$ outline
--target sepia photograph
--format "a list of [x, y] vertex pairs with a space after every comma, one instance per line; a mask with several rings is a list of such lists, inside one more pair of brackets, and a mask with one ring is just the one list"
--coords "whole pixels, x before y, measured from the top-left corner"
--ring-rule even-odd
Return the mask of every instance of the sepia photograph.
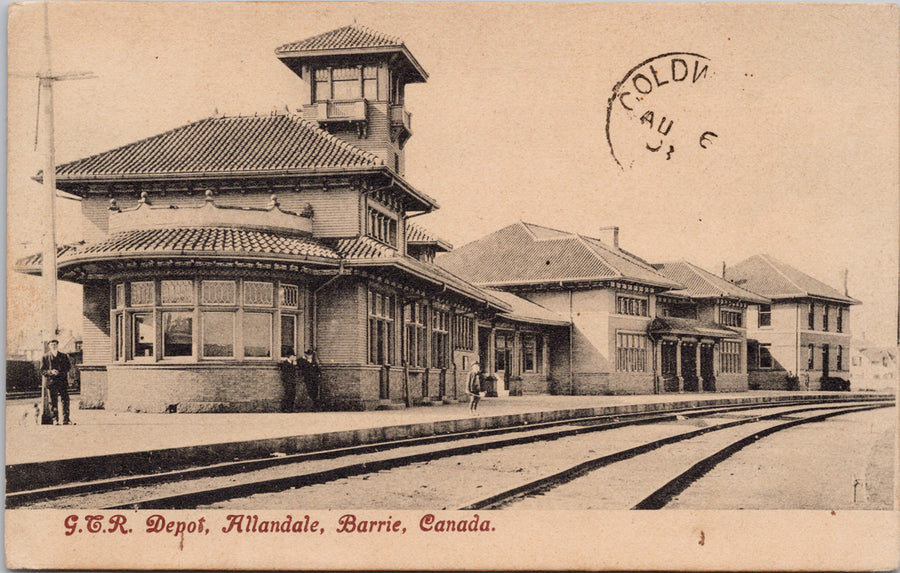
[[41, 2], [8, 4], [5, 482], [5, 553], [9, 569], [530, 570], [896, 570], [900, 565], [900, 466], [897, 411], [900, 275], [900, 15], [897, 4], [508, 2]]

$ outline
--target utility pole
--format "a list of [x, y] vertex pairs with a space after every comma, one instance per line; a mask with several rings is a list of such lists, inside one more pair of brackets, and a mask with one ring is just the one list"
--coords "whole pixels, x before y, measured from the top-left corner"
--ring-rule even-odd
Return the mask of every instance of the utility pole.
[[[46, 353], [48, 348], [48, 342], [58, 335], [57, 297], [57, 252], [55, 232], [56, 210], [55, 200], [56, 192], [53, 88], [53, 82], [74, 79], [87, 79], [95, 77], [92, 73], [72, 73], [54, 76], [52, 69], [49, 24], [49, 0], [44, 5], [44, 61], [43, 70], [36, 75], [39, 81], [38, 104], [38, 126], [36, 137], [40, 145], [43, 157], [43, 210], [42, 263], [43, 303], [42, 342]], [[42, 377], [41, 424], [52, 424], [52, 417], [50, 411], [46, 377]]]

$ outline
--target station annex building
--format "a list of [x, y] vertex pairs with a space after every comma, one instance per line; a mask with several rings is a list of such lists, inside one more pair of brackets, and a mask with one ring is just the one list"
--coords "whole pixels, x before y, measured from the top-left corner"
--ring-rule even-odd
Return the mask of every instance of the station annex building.
[[[58, 248], [58, 278], [83, 285], [83, 362], [81, 369], [81, 406], [121, 411], [174, 412], [277, 411], [284, 391], [278, 363], [285, 357], [315, 347], [322, 367], [322, 400], [329, 409], [391, 408], [464, 399], [467, 370], [478, 359], [492, 379], [491, 393], [640, 393], [747, 389], [746, 308], [770, 301], [684, 262], [656, 266], [603, 241], [521, 222], [456, 250], [409, 219], [438, 209], [438, 202], [405, 181], [404, 146], [412, 134], [412, 117], [403, 104], [407, 84], [426, 82], [427, 74], [401, 40], [353, 24], [276, 49], [276, 56], [303, 81], [297, 113], [207, 118], [149, 138], [57, 167], [57, 188], [81, 197], [84, 241]], [[18, 272], [40, 274], [40, 254], [17, 261]]]

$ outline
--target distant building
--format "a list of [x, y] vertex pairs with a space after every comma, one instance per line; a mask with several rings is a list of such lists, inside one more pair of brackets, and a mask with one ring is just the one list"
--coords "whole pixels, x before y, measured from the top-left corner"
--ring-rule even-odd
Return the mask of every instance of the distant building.
[[[559, 330], [550, 334], [548, 352], [551, 379], [557, 383], [556, 392], [571, 394], [737, 391], [747, 389], [745, 315], [747, 306], [769, 300], [738, 287], [686, 262], [654, 265], [618, 247], [618, 228], [613, 228], [608, 241], [527, 223], [521, 221], [437, 257], [438, 264], [481, 287], [507, 291], [551, 311], [559, 319], [571, 321], [571, 334]], [[489, 328], [488, 324], [479, 323], [480, 336], [487, 341], [481, 347], [507, 344], [509, 337]], [[489, 367], [496, 369], [497, 359]]]
[[860, 301], [768, 255], [756, 255], [725, 269], [725, 278], [737, 285], [771, 299], [771, 304], [762, 304], [751, 308], [748, 318], [750, 388], [771, 389], [837, 389], [850, 383], [850, 308]]
[[898, 347], [881, 347], [866, 345], [859, 346], [854, 343], [851, 347], [851, 370], [854, 390], [864, 390], [898, 392]]

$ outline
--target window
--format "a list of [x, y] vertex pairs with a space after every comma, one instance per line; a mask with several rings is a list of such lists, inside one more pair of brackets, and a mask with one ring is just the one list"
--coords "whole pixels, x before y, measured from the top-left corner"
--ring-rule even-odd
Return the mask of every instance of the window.
[[773, 358], [771, 354], [771, 344], [760, 344], [759, 347], [758, 365], [760, 369], [772, 369], [774, 364]]
[[145, 281], [141, 282], [135, 282], [131, 283], [131, 306], [152, 306], [154, 303], [154, 285], [153, 281]]
[[285, 308], [298, 308], [299, 304], [299, 289], [296, 285], [280, 284], [280, 305]]
[[248, 358], [270, 358], [272, 355], [272, 317], [271, 313], [251, 312], [244, 311], [242, 319], [242, 328], [244, 356]]
[[176, 357], [190, 357], [193, 353], [192, 347], [193, 333], [192, 325], [193, 321], [193, 312], [162, 312], [163, 339], [163, 358]]
[[843, 309], [839, 307], [836, 310], [836, 330], [839, 334], [843, 332]]
[[397, 247], [397, 221], [392, 217], [370, 207], [368, 211], [367, 224], [367, 235], [375, 239], [394, 247]]
[[725, 326], [736, 327], [742, 327], [742, 311], [721, 309], [720, 316], [721, 324]]
[[823, 329], [824, 331], [828, 331], [829, 327], [829, 306], [824, 304], [823, 309]]
[[454, 315], [454, 343], [456, 348], [464, 350], [474, 350], [474, 318], [463, 315]]
[[508, 369], [507, 358], [509, 354], [508, 347], [510, 346], [509, 341], [510, 338], [507, 334], [495, 333], [495, 371], [505, 371]]
[[620, 372], [647, 372], [647, 337], [643, 335], [633, 334], [617, 333], [616, 338], [616, 370]]
[[808, 308], [808, 330], [814, 330], [815, 324], [814, 303], [810, 301]]
[[378, 98], [377, 66], [365, 66], [363, 69], [363, 97], [368, 100], [377, 100]]
[[522, 337], [522, 372], [540, 372], [541, 370], [539, 363], [544, 351], [543, 345], [539, 343], [541, 337], [534, 334], [524, 334]]
[[408, 365], [422, 367], [426, 366], [426, 330], [427, 326], [426, 317], [426, 307], [425, 303], [419, 302], [413, 302], [404, 305], [404, 320], [406, 331], [406, 360]]
[[808, 367], [807, 369], [811, 371], [815, 369], [815, 344], [808, 344]]
[[337, 100], [351, 100], [360, 98], [360, 83], [359, 68], [355, 67], [340, 67], [332, 69], [332, 99]]
[[124, 317], [122, 313], [115, 314], [115, 337], [114, 360], [119, 361], [125, 359], [125, 352], [124, 343], [125, 339], [124, 326]]
[[202, 281], [201, 296], [201, 304], [208, 305], [234, 305], [236, 297], [236, 285], [235, 281], [206, 280]]
[[155, 338], [155, 332], [154, 317], [152, 313], [136, 313], [132, 315], [132, 326], [133, 340], [132, 355], [136, 358], [149, 358], [153, 357]]
[[767, 304], [759, 305], [758, 322], [758, 327], [766, 327], [771, 326], [771, 305]]
[[327, 67], [323, 69], [316, 69], [314, 74], [315, 78], [314, 88], [315, 90], [315, 101], [326, 101], [331, 98], [330, 81], [330, 71]]
[[234, 313], [228, 312], [202, 312], [201, 316], [203, 328], [202, 345], [202, 353], [204, 357], [234, 357]]
[[369, 326], [369, 364], [390, 364], [392, 360], [393, 308], [393, 296], [370, 290], [368, 294]]
[[115, 304], [114, 308], [121, 309], [125, 307], [125, 287], [124, 283], [116, 284], [115, 291]]
[[434, 308], [432, 312], [432, 367], [439, 368], [445, 368], [449, 367], [449, 355], [450, 351], [449, 338], [449, 312]]
[[741, 341], [724, 341], [721, 343], [720, 358], [721, 373], [741, 373]]
[[625, 315], [648, 316], [648, 303], [647, 299], [622, 295], [617, 295], [617, 313]]
[[111, 310], [111, 323], [114, 327], [113, 360], [170, 359], [268, 359], [275, 359], [276, 323], [283, 329], [281, 348], [285, 356], [296, 351], [302, 342], [300, 320], [302, 313], [300, 288], [296, 285], [284, 285], [279, 289], [281, 306], [275, 307], [275, 283], [249, 280], [201, 280], [198, 298], [197, 291], [198, 282], [192, 279], [164, 279], [115, 285], [111, 291], [113, 298], [128, 296], [129, 305]]
[[194, 297], [193, 290], [193, 280], [161, 280], [161, 304], [166, 305], [173, 305], [184, 304], [188, 305], [193, 304]]
[[280, 357], [287, 357], [293, 354], [299, 356], [299, 349], [297, 348], [296, 325], [297, 317], [293, 315], [283, 314], [281, 317], [281, 344]]
[[273, 287], [272, 283], [266, 282], [261, 282], [243, 281], [243, 288], [244, 306], [251, 306], [271, 307], [273, 304]]
[[836, 371], [843, 371], [843, 347], [839, 345], [836, 349]]
[[544, 373], [544, 348], [543, 337], [540, 335], [535, 335], [536, 355], [536, 373]]

